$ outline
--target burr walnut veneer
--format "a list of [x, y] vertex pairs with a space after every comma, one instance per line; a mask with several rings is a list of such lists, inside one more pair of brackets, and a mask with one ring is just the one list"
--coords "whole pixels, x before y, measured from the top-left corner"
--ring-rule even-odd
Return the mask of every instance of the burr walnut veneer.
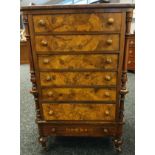
[[124, 103], [125, 94], [128, 92], [126, 88], [127, 72], [127, 44], [126, 39], [129, 34], [132, 17], [132, 11], [135, 5], [127, 4], [92, 4], [90, 5], [73, 5], [37, 6], [30, 6], [22, 7], [21, 9], [26, 30], [26, 37], [31, 48], [30, 53], [30, 69], [32, 85], [32, 89], [31, 93], [34, 95], [36, 108], [36, 120], [39, 130], [39, 141], [43, 147], [46, 147], [47, 137], [50, 136], [93, 136], [91, 137], [108, 136], [113, 137], [114, 146], [119, 152], [121, 149], [122, 140], [121, 138], [122, 134]]

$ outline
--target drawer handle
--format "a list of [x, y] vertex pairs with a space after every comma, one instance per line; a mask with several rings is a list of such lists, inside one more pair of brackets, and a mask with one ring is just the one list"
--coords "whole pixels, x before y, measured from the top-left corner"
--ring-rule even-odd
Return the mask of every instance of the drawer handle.
[[103, 129], [104, 133], [108, 133], [108, 129], [104, 129], [104, 131]]
[[49, 63], [49, 59], [44, 59], [43, 62], [44, 64], [48, 64]]
[[54, 94], [51, 92], [52, 91], [48, 92], [48, 96], [50, 97]]
[[108, 75], [106, 75], [105, 78], [106, 81], [110, 81], [111, 79], [112, 78]]
[[51, 115], [53, 115], [54, 111], [53, 113], [53, 110], [50, 110], [48, 114]]
[[51, 77], [49, 76], [47, 76], [46, 79], [47, 81], [51, 81]]
[[109, 110], [106, 110], [105, 113], [106, 116], [109, 116], [110, 114]]
[[106, 61], [106, 63], [111, 64], [112, 63], [112, 59], [111, 58], [107, 58]]
[[108, 97], [110, 97], [110, 93], [109, 92], [105, 92], [105, 96]]
[[111, 45], [113, 41], [110, 39], [109, 39], [105, 42], [109, 45]]
[[131, 61], [128, 61], [128, 64], [131, 64]]
[[132, 50], [130, 50], [129, 53], [132, 54]]
[[38, 22], [40, 26], [45, 26], [46, 25], [45, 21], [41, 19], [42, 20], [38, 20], [40, 21]]
[[111, 25], [114, 23], [114, 19], [113, 18], [109, 18], [108, 20], [108, 24]]
[[43, 46], [47, 46], [48, 45], [47, 41], [43, 40], [41, 42], [42, 47]]
[[51, 129], [52, 132], [56, 132], [56, 129], [54, 128]]

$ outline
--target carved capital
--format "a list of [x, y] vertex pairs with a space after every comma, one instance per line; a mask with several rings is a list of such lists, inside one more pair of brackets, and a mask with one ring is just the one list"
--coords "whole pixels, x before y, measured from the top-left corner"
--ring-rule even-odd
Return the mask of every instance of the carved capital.
[[126, 33], [129, 34], [130, 34], [131, 23], [132, 21], [133, 11], [128, 11], [126, 14]]
[[127, 16], [126, 21], [128, 22], [132, 22], [132, 20], [133, 12], [131, 11], [129, 12], [127, 12]]
[[30, 38], [28, 24], [28, 18], [27, 14], [23, 14], [22, 17], [25, 28], [26, 35], [25, 36], [28, 41]]

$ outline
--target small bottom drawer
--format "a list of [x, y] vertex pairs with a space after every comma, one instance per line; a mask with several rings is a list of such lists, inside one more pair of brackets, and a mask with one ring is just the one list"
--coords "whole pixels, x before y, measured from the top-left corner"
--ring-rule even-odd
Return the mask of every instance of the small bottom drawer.
[[45, 124], [41, 126], [42, 132], [44, 136], [89, 136], [93, 137], [106, 136], [115, 136], [120, 131], [116, 129], [119, 129], [115, 126], [103, 125], [104, 126], [87, 125], [63, 125], [55, 125], [49, 124]]

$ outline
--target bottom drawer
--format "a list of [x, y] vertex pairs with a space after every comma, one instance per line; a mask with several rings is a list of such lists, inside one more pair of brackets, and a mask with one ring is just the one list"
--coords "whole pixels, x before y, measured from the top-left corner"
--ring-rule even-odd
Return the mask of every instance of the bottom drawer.
[[118, 126], [110, 125], [89, 125], [91, 124], [87, 125], [84, 124], [80, 125], [60, 125], [44, 124], [45, 125], [40, 125], [40, 128], [42, 132], [43, 136], [89, 136], [93, 137], [106, 136], [114, 136], [120, 134], [121, 134], [122, 130], [122, 126], [116, 127]]
[[110, 121], [114, 121], [115, 119], [115, 115], [116, 105], [114, 104], [89, 104], [91, 103], [85, 104], [68, 104], [70, 103], [49, 104], [43, 103], [42, 105], [44, 120], [95, 120]]

